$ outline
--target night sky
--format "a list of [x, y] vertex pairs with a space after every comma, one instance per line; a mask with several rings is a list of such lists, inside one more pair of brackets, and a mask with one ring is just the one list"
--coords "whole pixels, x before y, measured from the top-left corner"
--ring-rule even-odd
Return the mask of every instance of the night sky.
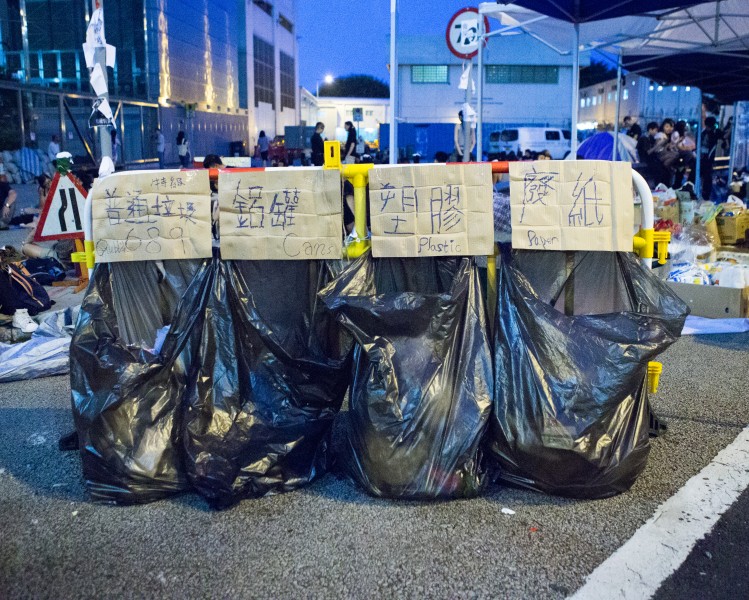
[[[299, 63], [300, 83], [314, 94], [317, 80], [321, 80], [328, 73], [337, 76], [356, 74], [368, 74], [388, 82], [389, 78], [387, 67], [389, 52], [387, 41], [390, 24], [390, 0], [307, 0], [297, 2], [297, 33], [299, 37]], [[398, 19], [399, 35], [444, 35], [450, 17], [458, 10], [466, 6], [479, 6], [457, 0], [439, 0], [435, 3], [422, 0], [398, 0]]]

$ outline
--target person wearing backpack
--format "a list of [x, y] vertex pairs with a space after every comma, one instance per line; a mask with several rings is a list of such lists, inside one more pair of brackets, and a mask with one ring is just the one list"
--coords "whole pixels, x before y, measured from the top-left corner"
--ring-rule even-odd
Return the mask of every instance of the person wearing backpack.
[[189, 149], [189, 144], [184, 131], [179, 130], [177, 137], [176, 142], [180, 163], [183, 168], [190, 168], [190, 161], [191, 157]]

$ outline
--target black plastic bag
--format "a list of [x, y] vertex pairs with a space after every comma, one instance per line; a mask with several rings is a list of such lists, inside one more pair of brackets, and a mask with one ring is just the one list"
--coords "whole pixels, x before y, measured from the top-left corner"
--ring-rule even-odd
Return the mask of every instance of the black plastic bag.
[[[191, 356], [180, 356], [190, 336], [198, 336], [212, 277], [211, 261], [164, 261], [162, 271], [152, 262], [98, 264], [81, 307], [70, 350], [70, 367], [73, 413], [78, 434], [84, 479], [93, 499], [122, 503], [149, 502], [188, 488], [187, 477], [181, 465], [181, 406], [187, 382], [186, 368], [193, 362]], [[158, 353], [153, 349], [158, 329], [171, 324], [169, 335]]]
[[352, 341], [317, 297], [317, 293], [330, 277], [329, 265], [321, 261], [289, 261], [281, 265], [273, 261], [220, 262], [207, 305], [208, 317], [194, 355], [198, 356], [186, 399], [184, 431], [185, 465], [193, 486], [215, 506], [225, 507], [242, 498], [258, 497], [270, 492], [286, 492], [307, 483], [326, 470], [332, 422], [341, 406], [349, 380]]
[[[326, 468], [331, 424], [341, 404], [348, 382], [352, 341], [316, 296], [335, 266], [318, 261], [278, 262], [223, 262], [214, 260], [145, 262], [98, 265], [84, 302], [71, 346], [71, 385], [85, 482], [94, 499], [127, 503], [152, 501], [176, 492], [195, 488], [216, 506], [226, 506], [244, 497], [291, 490], [312, 480]], [[170, 326], [161, 349], [154, 349], [158, 331]]]
[[498, 301], [495, 336], [495, 402], [487, 446], [501, 481], [553, 494], [585, 498], [602, 498], [628, 490], [645, 467], [649, 451], [649, 408], [647, 396], [647, 363], [677, 339], [689, 310], [686, 305], [631, 254], [594, 252], [526, 252], [506, 253], [498, 266]]
[[492, 367], [485, 312], [476, 268], [471, 258], [373, 259], [368, 253], [350, 265], [320, 295], [355, 338], [354, 372], [349, 404], [349, 424], [342, 460], [346, 473], [373, 495], [409, 499], [424, 499], [474, 496], [486, 480], [481, 465], [480, 442], [491, 411]]

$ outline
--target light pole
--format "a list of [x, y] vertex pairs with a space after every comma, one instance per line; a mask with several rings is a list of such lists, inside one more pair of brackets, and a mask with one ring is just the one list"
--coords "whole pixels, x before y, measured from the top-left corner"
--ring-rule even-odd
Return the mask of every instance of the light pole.
[[[331, 75], [329, 74], [324, 77], [324, 83], [329, 85], [333, 83], [335, 78]], [[317, 80], [316, 85], [316, 98], [319, 98], [320, 82], [320, 80]]]

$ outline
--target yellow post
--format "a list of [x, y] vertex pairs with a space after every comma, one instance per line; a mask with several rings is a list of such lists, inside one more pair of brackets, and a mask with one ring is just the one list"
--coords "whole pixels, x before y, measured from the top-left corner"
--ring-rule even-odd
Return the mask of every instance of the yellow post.
[[340, 143], [336, 141], [324, 141], [324, 153], [325, 158], [324, 165], [325, 169], [341, 169], [340, 150]]
[[647, 368], [648, 378], [648, 390], [651, 395], [657, 393], [659, 383], [659, 379], [662, 372], [662, 363], [655, 361], [650, 361]]
[[370, 163], [364, 163], [360, 164], [355, 164], [343, 165], [342, 169], [344, 177], [352, 183], [354, 190], [354, 215], [355, 219], [354, 230], [354, 241], [349, 244], [346, 250], [349, 258], [356, 258], [360, 256], [369, 249], [370, 243], [367, 222], [366, 188], [368, 181], [368, 172], [374, 165]]
[[487, 300], [488, 315], [489, 321], [489, 330], [493, 332], [497, 300], [497, 278], [496, 261], [498, 253], [498, 248], [496, 244], [494, 246], [494, 253], [487, 257], [487, 292], [486, 296]]

